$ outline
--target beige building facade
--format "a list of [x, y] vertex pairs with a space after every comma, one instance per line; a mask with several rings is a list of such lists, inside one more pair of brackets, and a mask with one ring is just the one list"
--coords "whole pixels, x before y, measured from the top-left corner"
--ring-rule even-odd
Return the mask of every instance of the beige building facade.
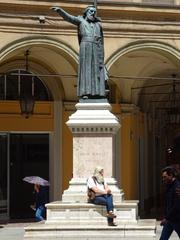
[[[0, 0], [0, 81], [1, 87], [0, 98], [0, 138], [1, 144], [0, 175], [0, 219], [26, 217], [19, 211], [15, 210], [14, 202], [20, 201], [20, 205], [32, 215], [29, 209], [30, 199], [27, 205], [26, 196], [30, 196], [31, 186], [25, 184], [21, 179], [27, 175], [39, 175], [50, 180], [50, 201], [61, 199], [63, 191], [68, 188], [69, 182], [73, 175], [72, 168], [72, 136], [66, 124], [70, 115], [75, 111], [75, 105], [78, 101], [76, 90], [77, 85], [78, 57], [79, 47], [76, 27], [65, 21], [49, 9], [53, 6], [60, 6], [73, 15], [81, 15], [86, 6], [92, 5], [94, 1], [83, 1], [79, 0], [69, 1], [26, 1], [14, 0], [5, 2]], [[97, 15], [101, 17], [104, 34], [105, 62], [109, 75], [109, 87], [110, 91], [108, 97], [113, 113], [118, 117], [121, 127], [116, 137], [116, 154], [114, 166], [114, 175], [125, 194], [125, 199], [138, 199], [141, 216], [158, 217], [162, 212], [157, 213], [157, 209], [161, 209], [161, 185], [160, 172], [161, 168], [167, 165], [179, 163], [179, 106], [180, 54], [180, 1], [174, 1], [135, 1], [102, 0], [97, 2]], [[21, 114], [19, 101], [23, 87], [27, 83], [29, 77], [31, 82], [32, 96], [39, 94], [35, 102], [33, 114], [27, 118]], [[38, 79], [36, 84], [35, 77]]]

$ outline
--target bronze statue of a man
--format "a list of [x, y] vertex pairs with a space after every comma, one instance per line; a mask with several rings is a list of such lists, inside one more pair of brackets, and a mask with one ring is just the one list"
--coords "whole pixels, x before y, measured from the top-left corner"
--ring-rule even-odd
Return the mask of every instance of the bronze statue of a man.
[[105, 83], [108, 78], [106, 69], [104, 63], [104, 52], [103, 33], [101, 24], [101, 20], [96, 16], [96, 8], [93, 6], [88, 6], [85, 10], [83, 16], [75, 16], [71, 15], [59, 7], [52, 7], [52, 10], [58, 13], [65, 20], [69, 22], [78, 26], [78, 36], [80, 48], [79, 55], [78, 81], [77, 95], [81, 98], [85, 99], [90, 98], [97, 99], [101, 98], [105, 98]]

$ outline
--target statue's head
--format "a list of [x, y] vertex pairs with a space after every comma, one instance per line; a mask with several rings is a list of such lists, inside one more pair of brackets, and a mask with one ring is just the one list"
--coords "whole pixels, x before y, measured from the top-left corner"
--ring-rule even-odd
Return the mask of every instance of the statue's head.
[[96, 7], [92, 5], [93, 6], [88, 6], [84, 11], [83, 17], [88, 20], [93, 21], [94, 21], [96, 12]]

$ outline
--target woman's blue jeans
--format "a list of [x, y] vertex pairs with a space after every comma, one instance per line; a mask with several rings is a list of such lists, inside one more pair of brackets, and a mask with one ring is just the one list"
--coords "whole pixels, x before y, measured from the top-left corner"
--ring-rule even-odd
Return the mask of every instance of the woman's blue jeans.
[[163, 227], [161, 235], [160, 240], [168, 240], [170, 237], [173, 231], [177, 231], [176, 232], [178, 235], [180, 239], [180, 222], [174, 223], [168, 221], [168, 223], [167, 221]]
[[[114, 208], [113, 203], [113, 198], [111, 194], [106, 194], [104, 195], [96, 196], [93, 202], [94, 204], [101, 205], [105, 205], [107, 210], [107, 212], [112, 211], [113, 211]], [[113, 222], [113, 219], [112, 218], [108, 218], [108, 222]]]
[[45, 206], [40, 206], [36, 209], [35, 216], [37, 221], [41, 221], [44, 220], [45, 212]]

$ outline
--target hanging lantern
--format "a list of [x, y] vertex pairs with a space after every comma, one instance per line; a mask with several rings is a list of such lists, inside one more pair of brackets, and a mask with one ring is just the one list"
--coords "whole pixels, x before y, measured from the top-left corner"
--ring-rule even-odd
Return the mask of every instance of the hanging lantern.
[[[30, 89], [28, 85], [25, 86], [27, 87], [23, 89], [23, 93], [20, 94], [20, 104], [21, 114], [25, 116], [25, 118], [28, 118], [33, 114], [35, 101], [34, 96], [34, 89], [31, 87]], [[25, 64], [26, 72], [28, 72], [29, 68], [29, 57], [30, 51], [28, 50], [27, 49], [24, 55], [25, 55]], [[25, 79], [28, 81], [31, 79]], [[32, 82], [32, 77], [31, 80]]]
[[35, 101], [33, 96], [24, 96], [20, 98], [20, 104], [21, 114], [25, 116], [25, 118], [29, 118], [31, 114], [32, 115], [33, 114]]

